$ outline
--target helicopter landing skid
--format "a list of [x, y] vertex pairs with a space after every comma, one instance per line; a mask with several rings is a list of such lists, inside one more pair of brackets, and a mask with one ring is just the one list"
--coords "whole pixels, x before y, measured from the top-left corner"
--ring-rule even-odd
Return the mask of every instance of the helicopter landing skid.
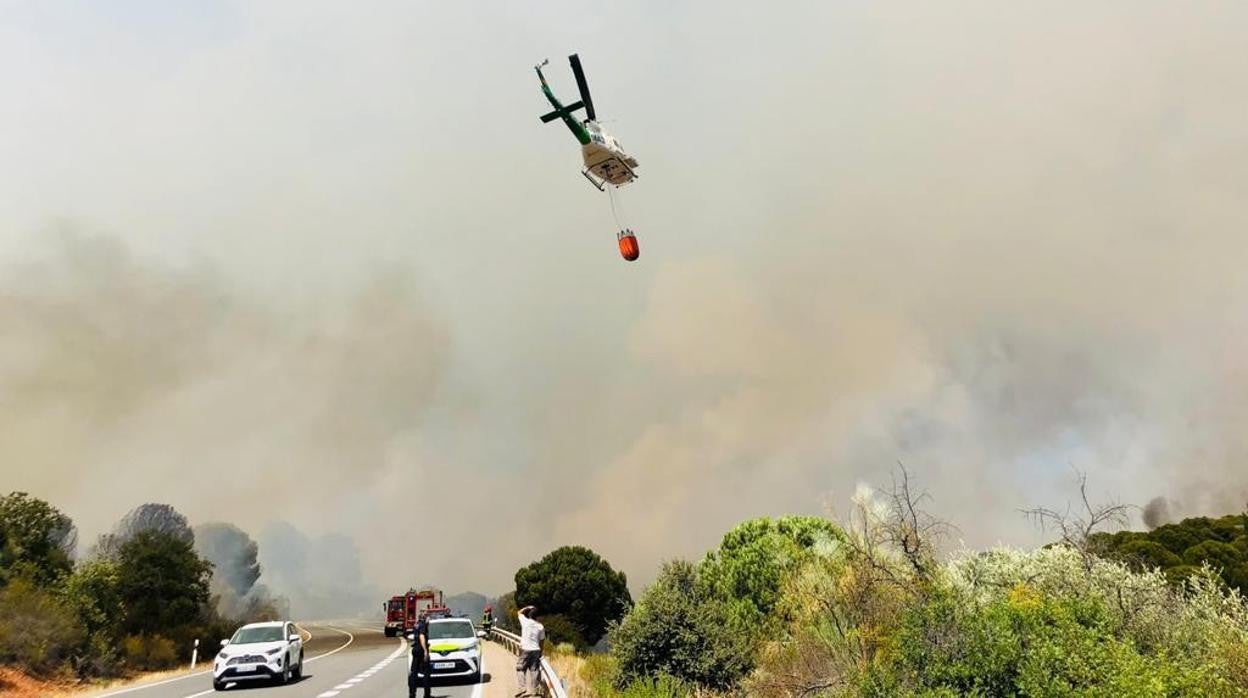
[[605, 185], [609, 183], [618, 188], [623, 185], [633, 181], [638, 178], [634, 170], [616, 158], [615, 162], [619, 164], [624, 170], [628, 174], [628, 178], [621, 182], [617, 183], [612, 180], [608, 180], [592, 173], [590, 169], [582, 170], [582, 173], [591, 184], [600, 191], [605, 191]]
[[583, 176], [594, 186], [600, 191], [605, 191], [604, 181], [597, 180], [594, 176], [590, 174], [588, 169], [582, 171]]

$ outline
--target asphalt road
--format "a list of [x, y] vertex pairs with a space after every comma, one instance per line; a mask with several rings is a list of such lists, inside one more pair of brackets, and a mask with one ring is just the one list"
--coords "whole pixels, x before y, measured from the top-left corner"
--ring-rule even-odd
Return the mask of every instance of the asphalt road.
[[[300, 681], [285, 685], [251, 682], [230, 685], [225, 692], [213, 692], [211, 671], [202, 671], [162, 681], [102, 693], [94, 698], [197, 698], [213, 696], [244, 698], [348, 698], [405, 697], [407, 693], [408, 654], [406, 641], [400, 638], [386, 638], [380, 630], [350, 623], [299, 624], [312, 638], [305, 640], [305, 657], [304, 676]], [[492, 652], [487, 652], [485, 684], [439, 684], [434, 686], [433, 695], [438, 698], [480, 698], [497, 693], [501, 686], [489, 686]], [[499, 666], [498, 670], [508, 671], [509, 666]]]

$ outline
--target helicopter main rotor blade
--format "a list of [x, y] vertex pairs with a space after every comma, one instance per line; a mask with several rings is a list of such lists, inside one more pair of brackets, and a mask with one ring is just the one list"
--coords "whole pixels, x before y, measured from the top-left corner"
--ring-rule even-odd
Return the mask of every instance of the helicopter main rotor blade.
[[584, 103], [588, 119], [592, 121], [596, 121], [596, 115], [589, 89], [583, 71], [578, 54], [572, 54], [569, 59], [577, 84], [581, 97], [581, 101]]

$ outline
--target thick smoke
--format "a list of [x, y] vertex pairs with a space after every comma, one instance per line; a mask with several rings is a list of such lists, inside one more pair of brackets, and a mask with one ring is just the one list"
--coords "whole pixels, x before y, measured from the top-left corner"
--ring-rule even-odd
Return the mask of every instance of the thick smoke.
[[[336, 3], [248, 4], [140, 25], [171, 40], [152, 47], [102, 2], [75, 14], [15, 9], [0, 28], [0, 77], [24, 98], [0, 113], [0, 223], [0, 448], [4, 482], [53, 500], [94, 536], [137, 501], [169, 501], [196, 521], [228, 520], [253, 533], [280, 519], [301, 531], [258, 535], [263, 582], [315, 615], [368, 607], [420, 580], [493, 594], [508, 590], [515, 569], [563, 543], [587, 544], [643, 584], [664, 557], [702, 554], [731, 525], [752, 515], [818, 511], [847, 502], [860, 480], [879, 484], [900, 459], [971, 545], [1041, 540], [1017, 509], [1069, 499], [1071, 466], [1087, 472], [1092, 499], [1143, 503], [1162, 493], [1173, 516], [1240, 511], [1248, 493], [1248, 320], [1248, 225], [1248, 54], [1242, 47], [1248, 5], [1059, 2], [1032, 9], [970, 0], [940, 4], [814, 3], [782, 13], [763, 3], [602, 7], [380, 3], [369, 13], [345, 12]], [[580, 179], [574, 141], [532, 117], [547, 110], [528, 65], [580, 48], [601, 114], [641, 162], [641, 178], [618, 202], [643, 251], [632, 266], [615, 258], [610, 205]], [[36, 253], [25, 235], [69, 214], [88, 234], [43, 233]], [[559, 93], [575, 93], [571, 79], [551, 71]]]
[[289, 617], [289, 604], [286, 599], [275, 595], [266, 585], [257, 583], [263, 571], [258, 559], [258, 544], [246, 532], [231, 524], [218, 522], [198, 525], [194, 528], [196, 552], [213, 564], [212, 592], [217, 597], [217, 606], [222, 615], [229, 618], [252, 620]]
[[1163, 497], [1155, 497], [1148, 502], [1143, 508], [1141, 516], [1143, 522], [1146, 527], [1151, 530], [1172, 522], [1169, 501]]
[[338, 618], [372, 613], [382, 600], [382, 592], [364, 578], [358, 549], [351, 539], [337, 533], [311, 538], [286, 522], [275, 522], [265, 527], [260, 536], [260, 560], [263, 571], [261, 580], [288, 599], [291, 612], [302, 618]]
[[262, 573], [258, 558], [258, 545], [248, 534], [232, 524], [222, 523], [209, 523], [196, 526], [194, 530], [196, 551], [202, 557], [214, 564], [214, 575], [236, 595], [244, 597], [252, 588]]

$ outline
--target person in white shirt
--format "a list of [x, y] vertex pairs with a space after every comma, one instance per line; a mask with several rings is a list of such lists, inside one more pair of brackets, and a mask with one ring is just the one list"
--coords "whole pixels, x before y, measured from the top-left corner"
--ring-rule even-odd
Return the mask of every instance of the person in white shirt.
[[516, 667], [519, 692], [515, 694], [517, 698], [524, 696], [537, 696], [542, 654], [542, 643], [545, 637], [544, 626], [532, 617], [537, 607], [530, 605], [518, 610], [517, 615], [521, 630], [520, 635], [520, 652]]

